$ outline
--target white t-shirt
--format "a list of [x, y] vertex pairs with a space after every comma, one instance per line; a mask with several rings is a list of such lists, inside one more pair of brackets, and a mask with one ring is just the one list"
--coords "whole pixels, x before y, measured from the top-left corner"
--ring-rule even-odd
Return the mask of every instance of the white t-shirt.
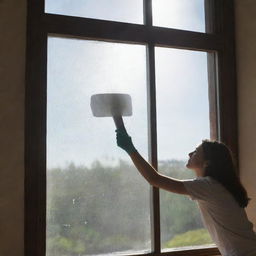
[[253, 224], [248, 219], [244, 208], [241, 208], [228, 190], [224, 186], [214, 179], [208, 176], [206, 177], [200, 177], [190, 180], [183, 180], [184, 184], [192, 200], [197, 200], [204, 224], [216, 245], [223, 256], [256, 256], [256, 235], [253, 230]]

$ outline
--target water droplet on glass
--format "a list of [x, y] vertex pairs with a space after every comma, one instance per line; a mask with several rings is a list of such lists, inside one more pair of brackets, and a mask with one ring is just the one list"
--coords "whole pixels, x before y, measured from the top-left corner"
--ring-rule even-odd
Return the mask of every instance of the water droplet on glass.
[[63, 224], [64, 227], [70, 228], [72, 226], [69, 224]]

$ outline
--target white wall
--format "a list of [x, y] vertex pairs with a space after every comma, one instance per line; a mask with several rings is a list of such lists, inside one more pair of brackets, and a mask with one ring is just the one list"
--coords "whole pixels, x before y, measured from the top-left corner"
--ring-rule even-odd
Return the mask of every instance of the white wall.
[[0, 174], [0, 256], [14, 256], [23, 255], [23, 237], [24, 182], [24, 104], [25, 82], [25, 58], [26, 0], [0, 0], [0, 167], [1, 165]]
[[236, 27], [236, 44], [237, 64], [238, 98], [239, 131], [240, 157], [240, 168], [242, 181], [247, 189], [249, 196], [253, 199], [248, 206], [247, 211], [248, 216], [253, 223], [256, 231], [256, 0], [236, 0], [235, 3]]

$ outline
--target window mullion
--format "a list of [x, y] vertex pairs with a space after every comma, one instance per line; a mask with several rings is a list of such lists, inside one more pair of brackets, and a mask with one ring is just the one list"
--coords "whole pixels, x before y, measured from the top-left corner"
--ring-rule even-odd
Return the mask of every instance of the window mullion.
[[[155, 78], [155, 58], [154, 45], [149, 43], [147, 50], [147, 64], [148, 80], [147, 84], [148, 86], [148, 117], [149, 123], [148, 127], [149, 141], [149, 160], [153, 167], [157, 170], [157, 141], [156, 108], [156, 101]], [[151, 212], [150, 216], [151, 216], [152, 250], [153, 252], [158, 253], [160, 252], [160, 214], [159, 193], [159, 189], [151, 186], [151, 203], [150, 201], [151, 208]]]
[[[153, 167], [157, 170], [157, 148], [156, 111], [156, 101], [155, 78], [155, 51], [153, 43], [149, 43], [147, 49], [147, 67], [148, 79], [147, 83], [148, 101], [148, 119], [149, 149], [149, 160]], [[150, 208], [151, 224], [151, 248], [154, 253], [160, 253], [161, 249], [160, 234], [160, 212], [159, 193], [159, 189], [151, 186], [150, 195], [150, 202], [151, 210]], [[147, 27], [152, 27], [152, 0], [144, 0], [144, 25]]]
[[145, 0], [143, 1], [144, 17], [144, 25], [148, 26], [152, 26], [152, 0]]

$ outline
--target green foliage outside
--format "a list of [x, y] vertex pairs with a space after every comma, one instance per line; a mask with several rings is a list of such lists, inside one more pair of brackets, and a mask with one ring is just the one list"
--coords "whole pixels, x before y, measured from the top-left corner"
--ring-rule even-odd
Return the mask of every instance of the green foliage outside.
[[164, 244], [164, 247], [167, 248], [172, 248], [186, 246], [196, 245], [209, 244], [213, 243], [211, 238], [209, 234], [206, 229], [200, 229], [196, 230], [188, 231], [182, 234], [176, 235], [169, 241]]
[[[70, 165], [65, 168], [57, 168], [48, 170], [47, 175], [47, 256], [79, 256], [91, 254], [103, 254], [118, 251], [150, 249], [150, 221], [149, 210], [150, 192], [148, 184], [131, 163], [120, 160], [116, 166], [106, 166], [97, 161], [90, 167]], [[183, 196], [161, 191], [160, 199], [161, 209], [161, 228], [162, 243], [168, 245], [176, 238], [177, 234], [195, 237], [192, 233], [185, 233], [188, 231], [202, 228], [199, 212], [194, 202]], [[172, 160], [159, 163], [159, 170], [164, 174], [183, 179], [191, 177], [191, 173], [184, 166], [185, 162]], [[201, 240], [186, 239], [193, 245], [208, 243], [204, 238], [204, 232], [197, 235]], [[175, 244], [171, 246], [180, 246]]]
[[[198, 229], [203, 227], [200, 214], [196, 204], [186, 196], [171, 193], [160, 189], [160, 196], [161, 218], [161, 228], [162, 232], [161, 235], [163, 244], [177, 234], [180, 234], [190, 230]], [[185, 163], [181, 161], [172, 160], [170, 161], [161, 161], [159, 164], [159, 171], [164, 174], [168, 176], [183, 180], [193, 177], [193, 173], [189, 170], [184, 167]]]

